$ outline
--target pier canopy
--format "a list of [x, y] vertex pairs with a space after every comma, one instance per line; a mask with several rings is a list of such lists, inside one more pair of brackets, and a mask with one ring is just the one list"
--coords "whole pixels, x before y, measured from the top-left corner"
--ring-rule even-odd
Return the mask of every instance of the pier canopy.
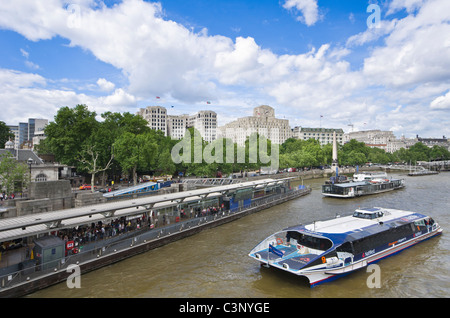
[[152, 209], [175, 206], [184, 202], [204, 200], [213, 197], [229, 195], [243, 189], [259, 189], [276, 185], [281, 185], [288, 182], [291, 178], [285, 178], [283, 179], [266, 179], [200, 189], [186, 191], [168, 194], [156, 195], [89, 206], [22, 216], [10, 218], [0, 219], [0, 242], [46, 233], [59, 230], [73, 228], [79, 225], [89, 224], [93, 222], [106, 221], [114, 218], [127, 217], [141, 214]]

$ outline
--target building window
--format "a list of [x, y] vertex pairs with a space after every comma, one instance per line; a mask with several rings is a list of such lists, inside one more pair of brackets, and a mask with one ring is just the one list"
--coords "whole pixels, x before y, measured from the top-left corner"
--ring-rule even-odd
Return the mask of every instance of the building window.
[[45, 174], [41, 173], [42, 174], [37, 175], [35, 179], [35, 182], [46, 182], [47, 180], [47, 176]]

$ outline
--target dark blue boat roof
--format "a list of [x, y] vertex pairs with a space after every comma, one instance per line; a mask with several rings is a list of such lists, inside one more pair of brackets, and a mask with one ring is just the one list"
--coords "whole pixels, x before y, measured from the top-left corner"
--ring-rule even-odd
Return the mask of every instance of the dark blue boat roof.
[[[330, 233], [318, 231], [314, 231], [310, 230], [305, 226], [301, 225], [290, 227], [283, 231], [294, 231], [313, 236], [321, 238], [326, 238], [332, 241], [335, 247], [346, 242], [353, 241], [366, 237], [373, 235], [413, 222], [427, 216], [418, 213], [414, 213], [406, 217], [401, 217], [389, 220], [385, 223], [371, 223], [370, 225], [346, 232], [338, 233]], [[379, 210], [376, 208], [370, 211], [374, 212]], [[371, 209], [367, 209], [368, 212]]]

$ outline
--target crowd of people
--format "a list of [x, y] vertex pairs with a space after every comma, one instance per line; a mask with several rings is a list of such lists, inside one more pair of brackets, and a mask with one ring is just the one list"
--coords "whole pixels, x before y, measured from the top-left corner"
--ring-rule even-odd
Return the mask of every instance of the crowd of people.
[[173, 223], [179, 222], [183, 219], [197, 218], [216, 214], [225, 210], [223, 203], [221, 206], [212, 205], [207, 207], [192, 207], [188, 209], [181, 208], [173, 213], [162, 213], [158, 211], [150, 211], [138, 216], [129, 218], [123, 217], [107, 222], [98, 221], [97, 223], [91, 223], [90, 225], [80, 226], [70, 229], [59, 230], [56, 235], [66, 242], [74, 242], [74, 251], [77, 251], [77, 247], [100, 240], [117, 236], [132, 231], [153, 229]]
[[15, 194], [13, 193], [12, 193], [9, 195], [6, 194], [6, 192], [2, 192], [0, 196], [0, 201], [2, 204], [4, 200], [5, 201], [9, 199], [13, 199], [15, 198]]

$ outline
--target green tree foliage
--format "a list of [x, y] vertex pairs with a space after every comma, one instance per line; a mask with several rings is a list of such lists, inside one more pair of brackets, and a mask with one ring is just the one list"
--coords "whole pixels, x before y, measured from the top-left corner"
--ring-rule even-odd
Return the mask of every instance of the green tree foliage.
[[46, 138], [45, 145], [50, 152], [55, 155], [55, 160], [63, 164], [74, 166], [83, 170], [83, 166], [77, 159], [87, 141], [92, 141], [94, 134], [98, 129], [99, 124], [96, 118], [96, 112], [89, 112], [87, 105], [78, 105], [74, 108], [64, 107], [60, 108], [55, 117], [54, 122], [50, 122], [45, 129]]
[[[138, 174], [163, 175], [172, 175], [182, 172], [185, 176], [189, 175], [214, 177], [220, 172], [227, 174], [234, 172], [257, 170], [261, 167], [270, 166], [274, 158], [279, 161], [279, 169], [314, 167], [330, 165], [332, 161], [332, 144], [321, 146], [316, 139], [302, 140], [292, 138], [288, 139], [281, 145], [272, 145], [271, 141], [257, 134], [250, 136], [242, 147], [228, 139], [219, 139], [209, 143], [205, 142], [198, 131], [193, 128], [188, 129], [184, 140], [172, 140], [161, 132], [150, 129], [145, 119], [139, 116], [128, 113], [123, 114], [108, 112], [101, 115], [102, 120], [98, 122], [96, 113], [89, 111], [86, 105], [78, 105], [74, 108], [64, 107], [59, 110], [54, 120], [46, 128], [47, 139], [41, 143], [40, 152], [53, 153], [56, 160], [64, 164], [76, 166], [80, 171], [84, 171], [92, 175], [109, 170], [131, 174], [136, 184]], [[338, 156], [340, 165], [362, 165], [368, 162], [384, 164], [400, 161], [414, 163], [420, 160], [450, 160], [450, 152], [442, 147], [429, 148], [419, 143], [408, 149], [403, 148], [393, 154], [387, 153], [383, 150], [369, 147], [354, 139], [344, 145], [338, 145]], [[174, 153], [174, 149], [178, 149], [179, 153]], [[274, 149], [276, 156], [271, 153]]]
[[14, 135], [10, 130], [8, 126], [2, 121], [0, 121], [0, 149], [3, 149], [5, 146], [6, 142], [10, 139], [14, 139]]
[[7, 194], [13, 193], [18, 191], [22, 191], [22, 188], [27, 186], [30, 178], [27, 165], [19, 162], [13, 158], [12, 154], [8, 153], [0, 155], [0, 191], [6, 191]]
[[137, 173], [138, 169], [147, 171], [154, 167], [157, 161], [158, 147], [157, 142], [155, 138], [155, 134], [151, 132], [147, 132], [143, 134], [134, 134], [130, 132], [125, 132], [118, 138], [114, 144], [114, 151], [116, 159], [120, 164], [123, 170], [127, 171], [132, 174], [134, 185], [137, 185]]
[[[148, 171], [153, 170], [158, 158], [160, 164], [158, 168], [162, 171], [173, 171], [173, 164], [170, 170], [163, 162], [167, 157], [167, 150], [170, 146], [170, 140], [160, 132], [155, 132], [148, 127], [146, 121], [142, 117], [128, 113], [123, 114], [108, 112], [101, 115], [102, 121], [97, 121], [97, 113], [89, 111], [87, 105], [78, 105], [74, 108], [64, 107], [59, 110], [54, 121], [48, 124], [45, 130], [47, 136], [40, 150], [54, 154], [56, 161], [77, 167], [78, 171], [83, 171], [92, 175], [91, 183], [94, 183], [94, 175], [112, 168], [136, 173], [137, 169]], [[156, 144], [160, 143], [162, 152], [158, 152]], [[166, 158], [159, 159], [159, 155]], [[130, 159], [125, 158], [128, 154]]]
[[415, 164], [419, 161], [447, 160], [450, 160], [450, 153], [446, 147], [434, 145], [431, 149], [419, 141], [408, 149], [402, 148], [393, 154], [394, 161], [399, 161], [407, 163]]

